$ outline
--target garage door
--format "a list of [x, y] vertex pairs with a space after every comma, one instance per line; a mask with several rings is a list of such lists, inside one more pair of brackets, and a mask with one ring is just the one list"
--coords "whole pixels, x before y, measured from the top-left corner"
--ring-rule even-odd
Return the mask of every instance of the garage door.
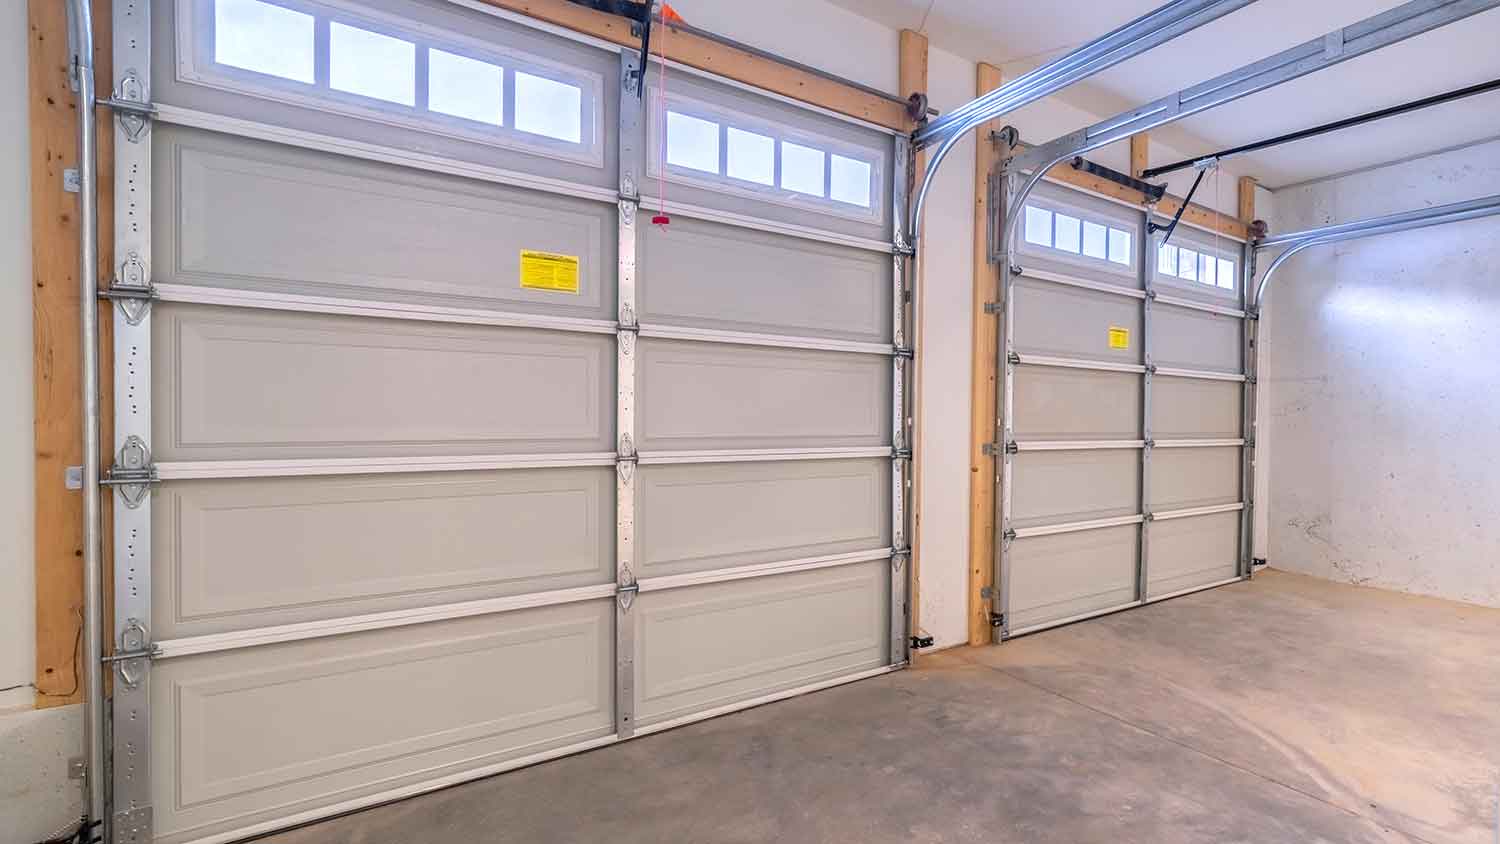
[[[904, 196], [904, 152], [890, 134], [684, 70], [641, 80], [638, 56], [575, 40], [474, 4], [432, 0], [134, 0], [116, 5], [117, 94], [156, 106], [149, 123], [125, 111], [117, 122], [116, 442], [116, 653], [112, 790], [120, 841], [227, 841], [898, 667], [907, 657], [903, 318], [891, 207]], [[669, 225], [651, 225], [665, 196]]]
[[1179, 225], [1167, 243], [1147, 230], [1147, 216], [1137, 209], [1045, 182], [1025, 200], [1005, 281], [1000, 412], [1004, 449], [1000, 471], [998, 568], [1000, 637], [1013, 636], [1237, 580], [1249, 567], [1243, 548], [1243, 324], [1240, 243]]

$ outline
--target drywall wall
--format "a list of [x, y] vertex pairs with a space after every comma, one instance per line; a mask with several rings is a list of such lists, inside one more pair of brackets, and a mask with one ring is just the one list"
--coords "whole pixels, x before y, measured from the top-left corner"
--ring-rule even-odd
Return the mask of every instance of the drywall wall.
[[[1276, 446], [1269, 454], [1269, 562], [1274, 567], [1350, 582], [1500, 607], [1500, 472], [1500, 403], [1495, 400], [1494, 326], [1500, 321], [1500, 219], [1491, 218], [1306, 250], [1280, 271], [1266, 300], [1270, 321], [1263, 382], [1269, 391], [1269, 432]], [[1276, 192], [1279, 226], [1288, 231], [1500, 193], [1500, 142], [1491, 142]]]
[[[35, 652], [33, 550], [32, 330], [27, 99], [14, 95], [0, 98], [0, 126], [9, 127], [0, 134], [0, 538], [0, 637], [0, 690], [0, 709], [31, 704]], [[24, 87], [27, 76], [26, 3], [20, 2], [0, 3], [0, 75]]]

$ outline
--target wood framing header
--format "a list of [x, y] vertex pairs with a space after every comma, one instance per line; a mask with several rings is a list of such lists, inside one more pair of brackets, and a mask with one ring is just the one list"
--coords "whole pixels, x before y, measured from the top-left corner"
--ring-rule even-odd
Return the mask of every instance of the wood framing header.
[[[667, 58], [697, 69], [709, 72], [894, 130], [906, 132], [910, 127], [902, 104], [806, 71], [668, 25], [666, 37], [659, 43], [653, 31], [652, 52], [662, 43]], [[628, 20], [562, 0], [481, 0], [487, 4], [531, 17], [618, 45], [639, 48], [640, 38], [633, 34]]]

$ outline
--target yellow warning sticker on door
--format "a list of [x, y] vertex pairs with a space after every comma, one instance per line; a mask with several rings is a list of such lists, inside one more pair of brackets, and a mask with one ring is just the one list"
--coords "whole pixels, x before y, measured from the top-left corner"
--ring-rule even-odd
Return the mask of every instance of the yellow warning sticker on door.
[[1110, 349], [1128, 349], [1130, 345], [1130, 332], [1128, 328], [1112, 326], [1108, 328], [1108, 345]]
[[524, 288], [578, 294], [579, 290], [579, 257], [538, 251], [522, 250], [520, 254], [520, 286]]

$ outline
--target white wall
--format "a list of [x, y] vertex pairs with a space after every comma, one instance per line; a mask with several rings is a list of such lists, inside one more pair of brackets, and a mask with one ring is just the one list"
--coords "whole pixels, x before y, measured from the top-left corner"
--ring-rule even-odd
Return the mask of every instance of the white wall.
[[[1307, 250], [1281, 270], [1266, 301], [1272, 318], [1266, 347], [1270, 434], [1269, 559], [1271, 566], [1345, 581], [1500, 607], [1500, 471], [1500, 401], [1496, 400], [1495, 326], [1500, 323], [1500, 219], [1492, 218]], [[1276, 192], [1280, 228], [1287, 231], [1500, 193], [1500, 142], [1492, 142]]]
[[31, 704], [35, 652], [33, 556], [33, 444], [32, 331], [27, 98], [15, 94], [25, 89], [27, 72], [26, 6], [25, 2], [0, 2], [0, 78], [10, 79], [12, 95], [0, 98], [0, 166], [0, 538], [0, 669], [0, 696], [0, 709]]

